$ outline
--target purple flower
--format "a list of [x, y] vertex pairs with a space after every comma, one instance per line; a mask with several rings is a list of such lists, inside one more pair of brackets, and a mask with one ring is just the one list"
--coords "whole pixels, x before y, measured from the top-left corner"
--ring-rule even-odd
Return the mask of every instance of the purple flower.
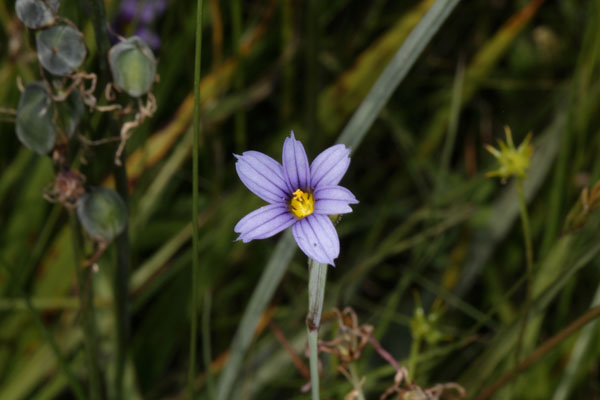
[[302, 143], [295, 139], [293, 132], [290, 137], [285, 139], [282, 157], [283, 165], [261, 152], [249, 151], [237, 156], [236, 169], [240, 178], [247, 188], [269, 204], [254, 211], [247, 215], [235, 226], [234, 231], [240, 234], [237, 239], [246, 243], [256, 239], [268, 238], [291, 226], [293, 235], [299, 247], [307, 256], [320, 263], [334, 265], [334, 259], [338, 257], [340, 248], [338, 236], [331, 219], [327, 216], [352, 212], [350, 204], [357, 204], [359, 200], [347, 189], [338, 185], [350, 164], [350, 150], [340, 143], [325, 150], [315, 158], [310, 166]]

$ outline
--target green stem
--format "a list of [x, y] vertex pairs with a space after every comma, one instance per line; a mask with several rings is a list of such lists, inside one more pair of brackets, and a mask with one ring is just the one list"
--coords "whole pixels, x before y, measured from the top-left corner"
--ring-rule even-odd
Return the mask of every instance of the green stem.
[[531, 307], [532, 289], [533, 252], [532, 242], [529, 218], [526, 201], [523, 188], [523, 179], [519, 178], [517, 181], [517, 188], [519, 200], [520, 212], [526, 252], [526, 298], [524, 314], [522, 319], [515, 354], [515, 364], [519, 365], [523, 342], [523, 340], [527, 325], [529, 313]]
[[193, 186], [192, 223], [193, 231], [192, 282], [191, 321], [188, 384], [189, 398], [194, 399], [194, 386], [197, 340], [197, 324], [198, 282], [199, 259], [198, 255], [199, 243], [199, 228], [198, 224], [199, 206], [199, 200], [198, 196], [199, 188], [199, 177], [198, 172], [199, 160], [200, 114], [200, 88], [201, 66], [202, 36], [202, 24], [203, 0], [197, 0], [196, 28], [195, 63], [194, 86], [194, 108], [193, 131], [193, 162], [192, 166], [193, 170]]
[[97, 343], [97, 337], [95, 323], [95, 315], [93, 299], [93, 286], [89, 274], [91, 269], [84, 269], [81, 262], [82, 238], [81, 240], [79, 225], [74, 212], [70, 212], [69, 216], [71, 232], [75, 271], [78, 284], [78, 294], [80, 302], [81, 316], [84, 334], [84, 344], [88, 369], [90, 388], [89, 398], [93, 400], [101, 399], [100, 371], [97, 362], [98, 358]]
[[[127, 225], [124, 230], [115, 240], [117, 252], [117, 267], [113, 277], [113, 289], [115, 301], [116, 341], [116, 362], [113, 389], [113, 394], [116, 400], [123, 399], [123, 378], [125, 374], [125, 367], [130, 329], [129, 306], [128, 302], [129, 278], [131, 267], [131, 252], [129, 238], [129, 228]], [[98, 84], [98, 93], [103, 93], [105, 86], [110, 80], [110, 75], [108, 61], [108, 54], [110, 47], [110, 41], [108, 33], [105, 5], [104, 0], [88, 0], [91, 11], [91, 18], [93, 23], [97, 48], [97, 54], [100, 70]], [[128, 203], [128, 184], [127, 171], [125, 165], [124, 154], [121, 158], [121, 165], [115, 166], [114, 173], [117, 191], [127, 205]], [[115, 132], [119, 129], [114, 118], [108, 118], [108, 132]]]
[[[282, 75], [282, 81], [281, 116], [283, 122], [286, 123], [292, 114], [293, 106], [294, 78], [294, 62], [286, 62], [283, 68]], [[292, 7], [292, 0], [284, 0], [281, 2], [282, 12], [282, 26], [281, 49], [281, 54], [284, 55], [292, 45], [294, 33]]]
[[12, 268], [2, 259], [2, 265], [10, 275], [11, 285], [15, 285], [19, 294], [24, 300], [27, 308], [33, 317], [35, 322], [47, 343], [53, 352], [58, 362], [60, 368], [72, 390], [75, 396], [79, 400], [85, 400], [84, 390], [76, 378], [68, 364], [53, 336], [49, 329], [45, 326], [39, 313], [32, 302], [31, 298], [18, 282], [19, 279]]
[[319, 400], [319, 382], [318, 359], [318, 334], [323, 306], [326, 280], [327, 270], [328, 266], [309, 259], [309, 278], [308, 291], [309, 296], [308, 313], [306, 319], [306, 323], [308, 335], [310, 366], [312, 400]]
[[411, 345], [410, 354], [408, 362], [408, 380], [411, 381], [415, 379], [417, 366], [418, 357], [420, 352], [421, 342], [421, 336], [413, 337]]
[[212, 295], [210, 290], [206, 290], [204, 294], [202, 322], [202, 332], [203, 352], [207, 386], [208, 390], [208, 399], [215, 399], [215, 390], [211, 365], [212, 359], [210, 329], [210, 317], [212, 301]]
[[[113, 288], [115, 303], [116, 337], [116, 362], [114, 390], [114, 395], [116, 400], [123, 399], [123, 380], [125, 373], [125, 368], [130, 331], [129, 292], [129, 286], [131, 263], [131, 253], [129, 237], [129, 224], [127, 224], [121, 234], [115, 239], [115, 243], [117, 252], [117, 263], [116, 270], [113, 275]], [[117, 191], [127, 205], [129, 204], [128, 197], [128, 191], [127, 174], [124, 161], [121, 166], [117, 166], [114, 173]]]
[[[236, 93], [240, 94], [244, 86], [243, 61], [239, 54], [242, 29], [242, 11], [241, 0], [234, 0], [231, 5], [232, 33], [234, 44], [234, 48], [236, 52], [238, 61], [238, 68], [236, 68], [234, 79], [234, 86]], [[246, 117], [244, 109], [242, 108], [236, 112], [234, 121], [235, 125], [235, 140], [236, 150], [241, 153], [246, 147]]]
[[100, 68], [100, 73], [97, 92], [102, 94], [109, 79], [108, 52], [110, 48], [110, 42], [108, 34], [105, 5], [103, 0], [88, 0], [91, 12], [91, 17], [93, 24], [97, 49], [97, 56]]
[[355, 363], [350, 363], [349, 368], [350, 375], [352, 380], [352, 384], [353, 386], [358, 400], [365, 400], [365, 397], [362, 388], [361, 380], [356, 367]]
[[318, 97], [318, 66], [317, 53], [318, 25], [317, 21], [318, 15], [318, 8], [321, 3], [317, 0], [308, 0], [306, 6], [306, 52], [305, 65], [306, 71], [305, 90], [306, 112], [306, 130], [318, 138], [317, 104], [316, 100]]

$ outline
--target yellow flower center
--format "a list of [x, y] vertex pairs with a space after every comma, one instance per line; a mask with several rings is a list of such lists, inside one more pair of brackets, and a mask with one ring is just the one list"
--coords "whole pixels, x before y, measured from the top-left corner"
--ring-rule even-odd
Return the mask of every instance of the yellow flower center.
[[304, 192], [300, 189], [297, 189], [293, 194], [292, 200], [291, 198], [290, 203], [290, 210], [293, 214], [295, 216], [300, 219], [304, 218], [312, 214], [314, 210], [314, 197], [310, 191]]

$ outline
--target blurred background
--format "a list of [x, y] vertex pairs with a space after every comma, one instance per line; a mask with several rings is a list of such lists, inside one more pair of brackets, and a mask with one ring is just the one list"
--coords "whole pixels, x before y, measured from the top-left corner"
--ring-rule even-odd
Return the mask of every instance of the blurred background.
[[[408, 371], [422, 389], [457, 381], [472, 399], [515, 365], [514, 348], [526, 301], [526, 262], [515, 181], [485, 178], [498, 165], [483, 146], [504, 137], [504, 125], [510, 126], [517, 145], [532, 131], [532, 158], [525, 182], [534, 252], [533, 301], [523, 342], [522, 359], [600, 302], [599, 224], [593, 212], [600, 192], [590, 190], [600, 177], [600, 0], [464, 0], [452, 11], [385, 104], [361, 132], [350, 133], [353, 160], [342, 182], [361, 202], [337, 224], [342, 254], [328, 274], [321, 340], [331, 340], [341, 333], [333, 308], [352, 307], [360, 324], [373, 326], [372, 337]], [[91, 382], [82, 326], [90, 322], [80, 311], [80, 294], [93, 294], [96, 358], [103, 398], [184, 399], [189, 362], [192, 243], [192, 136], [196, 2], [159, 0], [105, 0], [112, 41], [137, 34], [151, 46], [158, 61], [159, 80], [153, 87], [158, 111], [135, 130], [125, 150], [129, 210], [130, 276], [119, 275], [117, 248], [110, 244], [82, 287], [77, 284], [69, 211], [42, 198], [55, 177], [50, 157], [40, 157], [20, 144], [15, 134], [13, 111], [19, 102], [18, 78], [27, 83], [41, 79], [34, 37], [15, 16], [14, 1], [0, 2], [0, 256], [4, 266], [0, 271], [0, 399], [75, 399], [52, 342], [85, 390]], [[235, 241], [234, 225], [245, 215], [263, 204], [237, 178], [233, 154], [256, 149], [280, 161], [282, 143], [292, 129], [311, 159], [336, 141], [362, 102], [376, 101], [369, 92], [392, 58], [429, 9], [444, 1], [344, 0], [205, 0], [201, 83], [199, 288], [200, 329], [195, 384], [200, 398], [216, 398], [225, 367], [237, 359], [226, 399], [309, 399], [300, 389], [308, 382], [305, 323], [308, 273], [306, 257], [283, 235], [246, 244]], [[599, 328], [594, 321], [567, 337], [494, 397], [522, 399], [600, 399]], [[376, 399], [394, 383], [394, 369], [367, 343], [350, 363], [367, 399]], [[88, 185], [114, 187], [114, 143], [92, 146], [74, 144]], [[61, 0], [59, 15], [69, 19], [83, 32], [89, 55], [80, 70], [99, 73], [98, 49], [92, 21], [94, 1]], [[340, 356], [323, 354], [321, 397], [341, 400], [357, 386], [339, 372]], [[79, 133], [88, 138], [115, 136], [119, 133], [98, 114], [85, 114]], [[242, 321], [247, 306], [261, 280], [272, 282], [273, 291], [254, 312], [257, 324]], [[83, 257], [93, 257], [93, 242], [84, 237]], [[247, 337], [248, 346], [231, 346], [235, 334]], [[119, 296], [118, 284], [129, 285], [127, 297]]]

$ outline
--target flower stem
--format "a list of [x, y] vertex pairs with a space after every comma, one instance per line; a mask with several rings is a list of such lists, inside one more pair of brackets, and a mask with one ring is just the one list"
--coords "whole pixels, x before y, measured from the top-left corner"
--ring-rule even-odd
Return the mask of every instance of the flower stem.
[[91, 282], [89, 273], [90, 269], [84, 270], [81, 261], [81, 254], [82, 242], [80, 234], [79, 224], [74, 213], [70, 211], [69, 216], [72, 240], [74, 263], [78, 285], [78, 290], [84, 334], [84, 344], [88, 369], [90, 389], [89, 398], [93, 400], [101, 399], [100, 372], [97, 362], [97, 337], [95, 323], [95, 316], [93, 298], [93, 286]]
[[193, 183], [192, 223], [193, 231], [193, 251], [192, 260], [193, 260], [191, 281], [192, 289], [191, 314], [190, 344], [188, 386], [189, 398], [194, 399], [194, 385], [197, 342], [197, 333], [198, 327], [197, 319], [198, 289], [197, 284], [198, 280], [199, 260], [198, 252], [199, 246], [199, 228], [198, 224], [199, 206], [199, 200], [198, 196], [199, 186], [199, 177], [198, 173], [199, 161], [200, 111], [200, 87], [201, 65], [202, 37], [202, 22], [203, 0], [197, 0], [196, 27], [195, 60], [194, 89], [193, 147]]
[[362, 385], [361, 380], [356, 367], [355, 363], [350, 363], [349, 368], [350, 375], [352, 379], [352, 384], [354, 388], [357, 400], [365, 400], [365, 398], [364, 394], [362, 390]]
[[531, 305], [532, 291], [533, 250], [529, 218], [523, 187], [523, 179], [519, 178], [517, 181], [517, 187], [519, 202], [521, 219], [525, 245], [526, 253], [526, 297], [525, 308], [519, 332], [515, 354], [515, 365], [519, 365], [523, 341], [527, 325], [528, 317]]
[[421, 336], [417, 336], [413, 338], [411, 345], [409, 358], [408, 363], [408, 381], [414, 380], [416, 373], [417, 364], [417, 360], [419, 355], [421, 344]]
[[320, 326], [321, 316], [323, 307], [326, 279], [328, 265], [321, 264], [309, 258], [309, 283], [308, 287], [309, 297], [309, 301], [308, 314], [306, 318], [306, 322], [308, 337], [310, 364], [311, 387], [312, 395], [312, 400], [319, 400], [319, 382], [318, 359], [318, 331]]

